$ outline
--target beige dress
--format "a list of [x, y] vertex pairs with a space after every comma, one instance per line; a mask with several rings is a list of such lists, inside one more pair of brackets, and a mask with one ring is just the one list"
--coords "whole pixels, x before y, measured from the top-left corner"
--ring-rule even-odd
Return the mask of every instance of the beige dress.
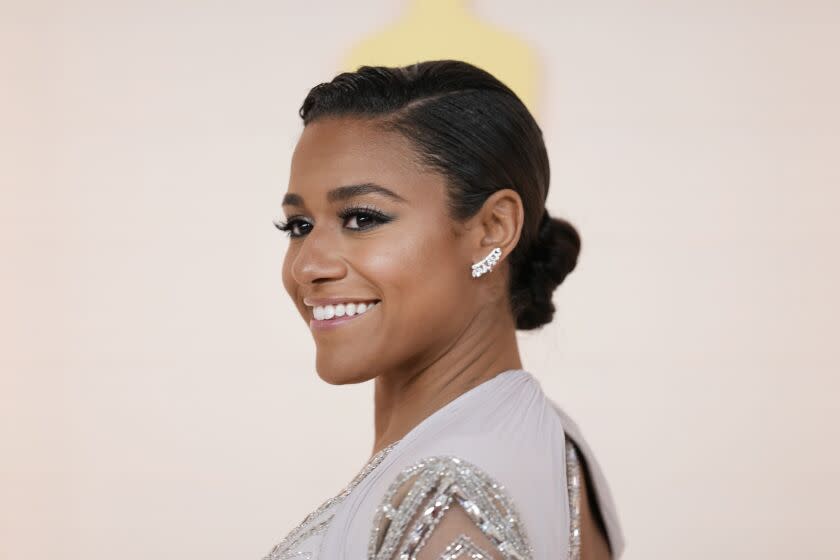
[[537, 379], [524, 369], [506, 370], [443, 406], [402, 438], [373, 456], [344, 490], [311, 513], [267, 554], [264, 560], [488, 560], [553, 560], [565, 558], [576, 560], [580, 553], [580, 481], [583, 468], [602, 520], [613, 559], [620, 558], [625, 544], [613, 499], [600, 466], [577, 425], [544, 394]]

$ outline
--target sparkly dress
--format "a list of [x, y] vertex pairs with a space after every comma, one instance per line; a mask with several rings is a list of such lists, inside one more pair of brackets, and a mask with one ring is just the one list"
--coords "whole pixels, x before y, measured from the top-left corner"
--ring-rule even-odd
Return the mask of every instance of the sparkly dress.
[[620, 558], [625, 544], [614, 503], [603, 473], [577, 425], [544, 394], [538, 380], [525, 369], [507, 370], [467, 391], [429, 416], [402, 438], [375, 454], [341, 493], [321, 504], [267, 554], [263, 560], [577, 560], [580, 555], [580, 480], [584, 472], [603, 525], [613, 560]]

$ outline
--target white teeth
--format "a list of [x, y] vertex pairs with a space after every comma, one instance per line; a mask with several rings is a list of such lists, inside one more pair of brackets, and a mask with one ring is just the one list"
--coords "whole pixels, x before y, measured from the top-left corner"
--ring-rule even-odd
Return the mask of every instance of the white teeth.
[[373, 303], [341, 303], [334, 305], [314, 306], [313, 311], [313, 317], [317, 320], [327, 320], [334, 317], [351, 316], [362, 314], [376, 306], [379, 302]]

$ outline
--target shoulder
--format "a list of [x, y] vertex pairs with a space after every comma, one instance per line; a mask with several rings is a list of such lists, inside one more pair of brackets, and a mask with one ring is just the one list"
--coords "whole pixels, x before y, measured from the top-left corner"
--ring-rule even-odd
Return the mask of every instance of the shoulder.
[[368, 559], [416, 558], [420, 560], [457, 557], [461, 554], [473, 553], [465, 557], [526, 560], [534, 557], [525, 525], [507, 488], [479, 466], [460, 457], [449, 455], [437, 455], [424, 458], [403, 469], [390, 483], [375, 514], [368, 550]]
[[436, 418], [442, 422], [427, 424], [423, 430], [401, 444], [358, 497], [358, 506], [353, 508], [346, 534], [362, 533], [370, 537], [365, 544], [369, 559], [380, 560], [395, 558], [439, 559], [447, 548], [466, 550], [471, 546], [485, 551], [484, 557], [497, 560], [537, 558], [567, 550], [569, 540], [557, 527], [567, 523], [569, 513], [564, 464], [564, 435], [560, 419], [554, 415], [536, 383], [524, 376], [508, 376], [505, 386], [474, 399], [451, 416]]
[[[463, 534], [479, 548], [481, 542], [489, 548], [493, 542], [470, 517], [468, 505], [489, 501], [496, 520], [503, 519], [507, 503], [518, 526], [518, 535], [507, 539], [530, 544], [534, 554], [516, 556], [516, 548], [506, 556], [498, 551], [488, 559], [563, 557], [569, 546], [568, 532], [557, 529], [569, 526], [569, 507], [565, 463], [565, 435], [562, 421], [534, 378], [523, 373], [513, 373], [496, 379], [435, 414], [402, 440], [352, 493], [337, 514], [336, 522], [326, 538], [326, 550], [342, 560], [363, 557], [380, 560], [396, 555], [408, 538], [426, 538], [416, 557], [421, 560], [445, 539], [447, 547]], [[451, 488], [449, 494], [442, 496], [448, 505], [446, 510], [436, 502], [435, 486]], [[484, 528], [506, 535], [510, 532], [491, 523]], [[459, 493], [449, 486], [439, 482], [455, 479]], [[467, 526], [472, 532], [457, 531]], [[487, 483], [468, 483], [477, 479]], [[423, 511], [429, 519], [420, 519]], [[453, 544], [462, 549], [468, 545]]]

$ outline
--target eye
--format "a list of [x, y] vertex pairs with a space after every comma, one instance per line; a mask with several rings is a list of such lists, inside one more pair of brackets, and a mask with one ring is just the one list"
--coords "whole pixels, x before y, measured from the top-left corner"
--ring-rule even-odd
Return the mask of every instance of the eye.
[[[295, 238], [301, 237], [305, 234], [300, 232], [300, 226], [311, 228], [311, 224], [304, 220], [295, 217], [291, 217], [287, 221], [277, 220], [274, 221], [274, 225], [280, 230], [285, 232], [289, 238]], [[306, 231], [310, 231], [307, 228]]]
[[[345, 227], [352, 231], [366, 231], [384, 223], [390, 222], [393, 218], [371, 206], [359, 206], [355, 207], [349, 207], [341, 210], [338, 215], [345, 223]], [[298, 216], [292, 216], [287, 221], [277, 220], [274, 221], [274, 225], [280, 230], [285, 232], [287, 236], [293, 239], [303, 237], [312, 230], [313, 224], [308, 221], [302, 219]], [[354, 224], [352, 227], [346, 224]]]
[[355, 227], [348, 227], [348, 229], [359, 231], [370, 229], [378, 225], [389, 222], [392, 218], [373, 207], [369, 206], [354, 207], [344, 208], [338, 215], [348, 223], [355, 223]]

